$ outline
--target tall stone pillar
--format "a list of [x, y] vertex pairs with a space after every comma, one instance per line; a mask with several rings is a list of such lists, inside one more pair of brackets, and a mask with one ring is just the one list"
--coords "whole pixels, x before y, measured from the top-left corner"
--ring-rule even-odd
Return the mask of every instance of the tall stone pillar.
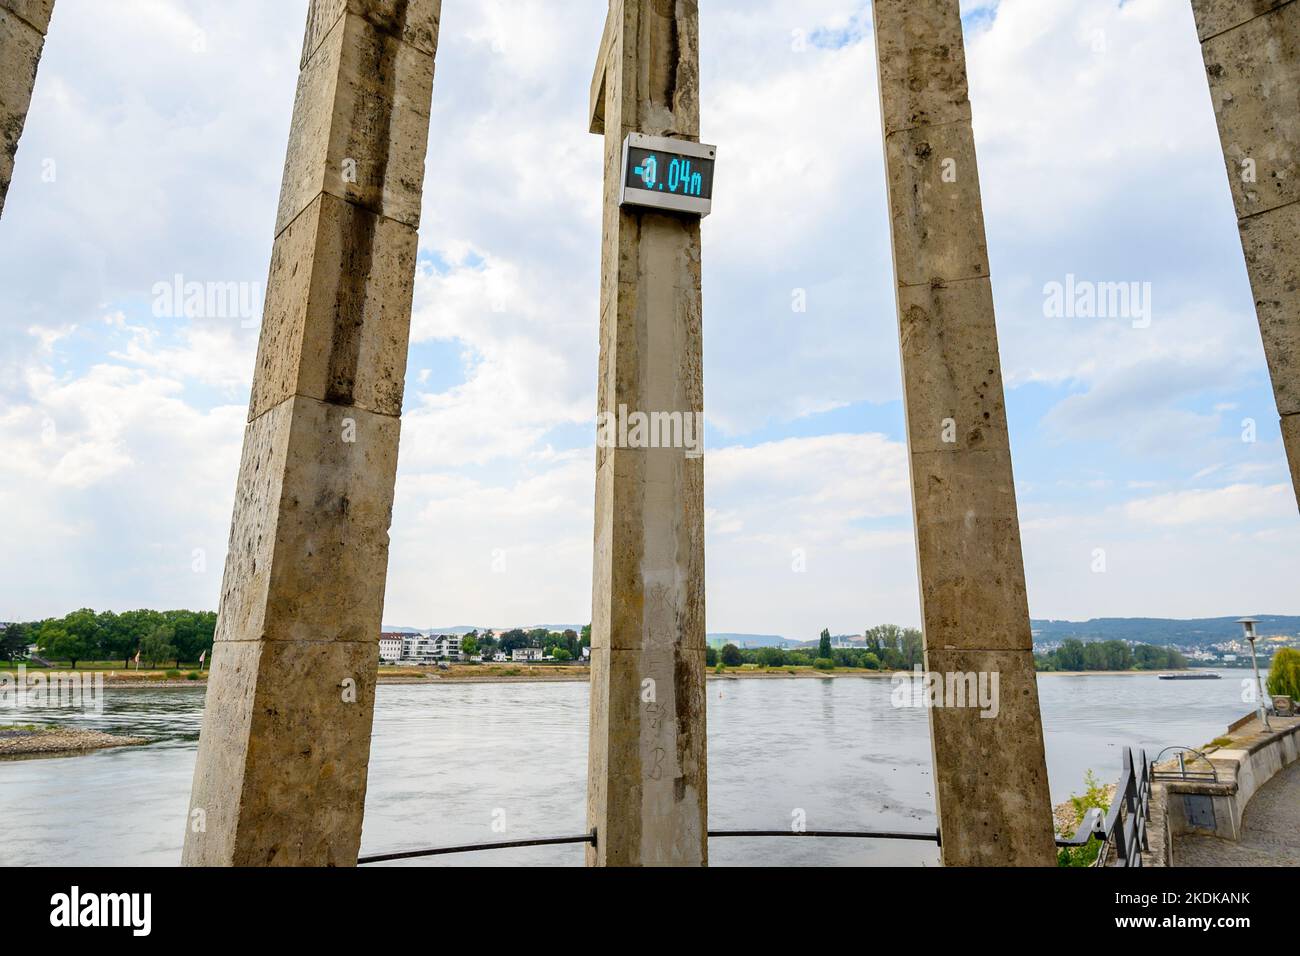
[[[594, 558], [588, 817], [598, 843], [587, 852], [589, 865], [705, 865], [707, 858], [703, 460], [681, 447], [643, 448], [633, 440], [597, 450]], [[703, 414], [700, 221], [649, 210], [619, 209], [623, 141], [632, 131], [698, 142], [698, 10], [695, 0], [612, 0], [592, 92], [592, 132], [605, 134], [605, 168], [598, 413], [614, 417], [620, 412]]]
[[183, 858], [186, 865], [354, 865], [361, 836], [405, 369], [440, 0], [312, 0], [283, 181], [271, 266]]
[[1297, 499], [1300, 504], [1300, 202], [1300, 5], [1290, 0], [1193, 0], [1193, 7], [1258, 318]]
[[25, 124], [38, 67], [55, 0], [0, 0], [0, 215], [2, 215], [8, 188], [12, 179], [16, 151]]
[[1053, 865], [1056, 859], [1017, 513], [958, 0], [874, 0], [874, 12], [927, 671], [968, 689], [967, 674], [998, 682], [997, 711], [974, 705], [930, 709], [934, 776], [944, 865]]

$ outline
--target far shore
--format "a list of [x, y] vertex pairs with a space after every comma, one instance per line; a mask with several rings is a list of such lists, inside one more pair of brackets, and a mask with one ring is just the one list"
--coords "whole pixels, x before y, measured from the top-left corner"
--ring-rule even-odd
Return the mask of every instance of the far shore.
[[[478, 665], [456, 664], [445, 670], [427, 670], [416, 668], [380, 667], [378, 684], [391, 685], [437, 684], [587, 682], [591, 668], [581, 665]], [[840, 679], [892, 679], [896, 673], [912, 672], [846, 668], [824, 671], [804, 666], [800, 667], [750, 668], [729, 668], [720, 673], [711, 668], [706, 673], [708, 680]], [[165, 676], [161, 671], [146, 675], [131, 671], [101, 671], [34, 668], [28, 671], [29, 680], [33, 676], [103, 674], [105, 688], [173, 688], [203, 686], [207, 681], [207, 671], [193, 678]], [[1171, 673], [1190, 673], [1217, 670], [1198, 669], [1137, 671], [1038, 671], [1039, 676], [1084, 677], [1113, 676], [1149, 676]]]

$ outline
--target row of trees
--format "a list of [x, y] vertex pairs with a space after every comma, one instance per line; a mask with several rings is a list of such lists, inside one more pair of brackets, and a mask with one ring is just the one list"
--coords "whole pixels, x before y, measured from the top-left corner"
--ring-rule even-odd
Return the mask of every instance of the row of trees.
[[882, 662], [884, 669], [891, 670], [909, 670], [918, 665], [923, 664], [924, 656], [923, 632], [915, 628], [902, 628], [896, 625], [886, 624], [866, 629], [865, 634], [866, 651], [877, 656]]
[[559, 662], [580, 659], [582, 647], [590, 646], [590, 624], [582, 628], [581, 633], [572, 629], [556, 632], [541, 627], [529, 630], [513, 629], [497, 637], [472, 631], [462, 637], [461, 645], [462, 651], [466, 656], [480, 654], [489, 659], [498, 651], [508, 655], [515, 649], [533, 647], [543, 649], [546, 656], [552, 657]]
[[742, 649], [733, 644], [726, 644], [720, 649], [709, 648], [706, 653], [707, 666], [739, 667], [747, 664], [772, 668], [796, 666], [859, 668], [873, 670], [909, 670], [923, 661], [922, 633], [918, 630], [891, 625], [880, 625], [866, 630], [866, 641], [864, 647], [834, 648], [829, 630], [823, 630], [816, 648], [801, 648], [785, 649], [777, 647]]
[[1173, 649], [1144, 644], [1133, 646], [1118, 640], [1086, 642], [1069, 638], [1058, 648], [1048, 653], [1035, 655], [1036, 668], [1041, 671], [1109, 671], [1182, 669], [1187, 667], [1187, 660], [1183, 654]]
[[[879, 625], [866, 630], [864, 647], [834, 648], [829, 630], [823, 630], [816, 649], [767, 647], [742, 649], [733, 644], [707, 650], [707, 666], [739, 667], [745, 665], [768, 667], [800, 666], [858, 668], [892, 671], [909, 670], [923, 663], [923, 640], [921, 630], [893, 625]], [[1122, 641], [1083, 642], [1072, 638], [1050, 653], [1035, 655], [1036, 668], [1045, 671], [1105, 671], [1182, 669], [1187, 667], [1187, 659], [1177, 650], [1149, 645], [1132, 646]]]
[[122, 661], [124, 668], [139, 652], [142, 663], [150, 666], [173, 661], [178, 668], [182, 661], [197, 662], [199, 655], [212, 649], [216, 623], [216, 612], [183, 610], [161, 611], [143, 609], [118, 613], [81, 608], [61, 618], [52, 618], [37, 622], [9, 624], [5, 629], [0, 644], [0, 656], [9, 661], [25, 659], [28, 645], [35, 644], [40, 655], [50, 660], [69, 662], [74, 669], [82, 661]]

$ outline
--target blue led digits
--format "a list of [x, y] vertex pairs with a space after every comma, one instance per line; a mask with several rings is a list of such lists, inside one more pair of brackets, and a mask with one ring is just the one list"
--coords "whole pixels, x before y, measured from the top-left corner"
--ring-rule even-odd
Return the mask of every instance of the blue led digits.
[[672, 194], [699, 197], [703, 195], [704, 176], [693, 167], [690, 159], [674, 157], [668, 165], [668, 176], [666, 182], [658, 179], [660, 160], [656, 154], [648, 154], [633, 170], [633, 175], [640, 179], [646, 189], [666, 190]]
[[690, 160], [685, 158], [679, 159], [675, 158], [670, 165], [669, 178], [669, 190], [674, 193], [693, 196], [701, 196], [703, 181], [702, 175], [698, 172], [693, 172]]
[[620, 204], [653, 208], [702, 216], [708, 215], [711, 209], [716, 153], [716, 147], [687, 141], [634, 133], [629, 135], [624, 144], [623, 187]]

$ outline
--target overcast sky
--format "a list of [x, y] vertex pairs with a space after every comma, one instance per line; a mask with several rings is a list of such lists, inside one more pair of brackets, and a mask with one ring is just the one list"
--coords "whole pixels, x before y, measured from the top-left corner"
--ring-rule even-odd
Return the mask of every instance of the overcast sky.
[[[962, 5], [1032, 616], [1062, 618], [1300, 613], [1300, 531], [1189, 5], [1181, 0], [1006, 0]], [[59, 0], [0, 230], [0, 620], [59, 615], [75, 608], [216, 607], [257, 336], [255, 319], [155, 317], [155, 285], [167, 281], [265, 283], [307, 0]], [[870, 7], [859, 0], [701, 0], [703, 139], [720, 147], [714, 214], [704, 223], [708, 628], [803, 638], [919, 619]], [[589, 621], [602, 142], [586, 132], [587, 96], [606, 0], [444, 0], [385, 618], [392, 625], [575, 623]], [[1150, 283], [1150, 320], [1045, 315], [1045, 286], [1065, 279]]]

